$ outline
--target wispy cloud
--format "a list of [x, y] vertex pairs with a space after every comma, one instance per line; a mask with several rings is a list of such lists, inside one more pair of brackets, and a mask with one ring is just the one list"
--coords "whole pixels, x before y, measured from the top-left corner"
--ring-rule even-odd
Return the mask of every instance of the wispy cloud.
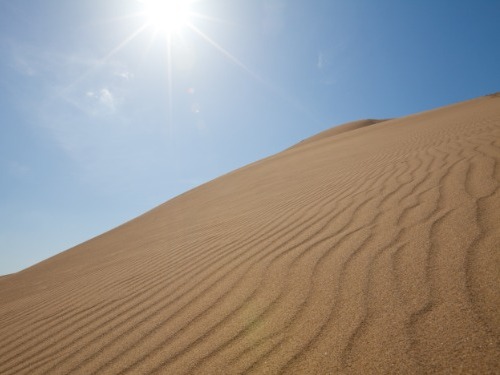
[[322, 84], [329, 86], [335, 84], [338, 80], [337, 78], [339, 73], [338, 68], [334, 69], [333, 62], [334, 60], [332, 56], [332, 52], [328, 50], [320, 50], [317, 54], [316, 63], [316, 67], [320, 75], [320, 79]]
[[121, 63], [114, 61], [108, 61], [104, 63], [100, 61], [89, 62], [84, 71], [78, 75], [73, 81], [59, 89], [57, 94], [60, 98], [81, 111], [88, 116], [108, 115], [111, 113], [117, 113], [120, 109], [120, 105], [126, 101], [129, 91], [129, 86], [135, 75]]
[[124, 70], [117, 70], [114, 74], [114, 75], [123, 79], [127, 81], [131, 80], [134, 76], [130, 71]]
[[327, 71], [331, 69], [336, 59], [336, 53], [330, 49], [328, 49], [318, 50], [316, 62], [316, 67], [321, 71]]
[[[126, 128], [127, 116], [134, 114], [126, 105], [131, 95], [134, 82], [134, 73], [117, 57], [104, 60], [95, 58], [87, 53], [76, 52], [66, 53], [59, 50], [51, 51], [37, 46], [0, 38], [0, 47], [6, 52], [0, 58], [0, 65], [9, 71], [8, 79], [3, 82], [4, 88], [15, 95], [16, 102], [26, 119], [39, 132], [41, 128], [66, 154], [76, 165], [82, 179], [89, 181], [105, 180], [108, 184], [114, 177], [110, 177], [110, 170], [125, 170], [130, 161], [126, 152], [132, 148], [134, 137], [130, 134], [141, 129]], [[3, 166], [12, 175], [21, 176], [29, 173], [29, 168], [19, 163], [13, 162]], [[109, 144], [113, 144], [117, 148], [110, 151]], [[120, 133], [120, 140], [115, 136]]]
[[318, 69], [322, 70], [325, 66], [326, 63], [324, 53], [320, 51], [321, 52], [318, 52], [317, 62], [316, 65]]
[[[43, 99], [32, 103], [41, 110], [52, 102], [59, 102], [58, 107], [60, 111], [65, 111], [65, 106], [69, 105], [83, 112], [89, 116], [94, 116], [100, 113], [105, 114], [119, 109], [117, 104], [124, 102], [128, 92], [127, 87], [134, 78], [134, 74], [121, 62], [109, 59], [105, 61], [82, 54], [76, 53], [64, 53], [42, 49], [36, 46], [4, 39], [0, 41], [0, 47], [6, 51], [6, 64], [13, 70], [13, 74], [21, 76], [29, 80], [29, 90], [33, 93], [38, 92], [38, 96]], [[108, 112], [101, 112], [104, 108]], [[91, 97], [94, 101], [88, 101]]]
[[98, 103], [99, 103], [107, 109], [111, 111], [115, 111], [116, 100], [114, 95], [112, 93], [108, 88], [104, 87], [97, 91], [89, 91], [86, 93], [87, 97], [94, 100]]
[[115, 107], [115, 99], [113, 95], [108, 88], [102, 88], [99, 92], [98, 99], [99, 97], [99, 102], [108, 108], [114, 111]]

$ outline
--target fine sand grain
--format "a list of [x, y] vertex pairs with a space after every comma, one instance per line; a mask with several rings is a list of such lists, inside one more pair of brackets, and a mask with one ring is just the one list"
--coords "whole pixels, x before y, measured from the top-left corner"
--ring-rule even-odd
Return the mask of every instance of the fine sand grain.
[[398, 119], [358, 121], [320, 134], [278, 154], [235, 171], [188, 192], [111, 231], [23, 271], [0, 278], [0, 374], [240, 374], [430, 374], [500, 374], [500, 275], [500, 96], [492, 95]]

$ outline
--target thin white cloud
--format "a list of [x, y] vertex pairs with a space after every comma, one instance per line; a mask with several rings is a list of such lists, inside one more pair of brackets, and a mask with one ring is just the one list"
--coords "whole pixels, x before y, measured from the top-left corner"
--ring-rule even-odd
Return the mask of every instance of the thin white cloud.
[[[86, 108], [85, 93], [94, 93], [86, 97], [94, 97], [99, 104], [110, 110], [117, 110], [117, 102], [122, 102], [127, 95], [129, 82], [133, 79], [134, 75], [124, 64], [118, 61], [109, 59], [105, 61], [77, 53], [64, 53], [43, 49], [37, 46], [8, 39], [0, 39], [0, 45], [6, 52], [4, 61], [12, 69], [14, 74], [30, 77], [36, 82], [30, 86], [35, 88], [44, 99], [31, 104], [37, 107], [51, 106], [62, 100], [63, 104], [69, 105], [90, 115], [94, 115], [95, 107]], [[60, 106], [60, 110], [64, 110], [64, 106]]]
[[110, 90], [106, 88], [102, 88], [99, 92], [99, 102], [105, 106], [106, 107], [113, 111], [115, 110], [115, 99], [113, 95], [110, 91]]
[[[10, 77], [2, 89], [12, 91], [27, 120], [37, 132], [43, 131], [65, 154], [75, 166], [75, 175], [86, 183], [100, 189], [105, 185], [116, 187], [127, 186], [130, 181], [128, 171], [133, 170], [141, 174], [143, 169], [142, 160], [150, 160], [149, 149], [143, 150], [136, 146], [135, 134], [142, 134], [143, 128], [130, 126], [130, 116], [136, 116], [135, 108], [128, 108], [124, 106], [134, 93], [133, 88], [135, 81], [134, 72], [117, 56], [111, 59], [97, 59], [87, 52], [76, 51], [44, 49], [38, 46], [0, 37], [0, 47], [5, 53], [0, 55], [0, 65]], [[28, 178], [32, 172], [29, 167], [17, 162], [0, 161], [0, 170], [13, 178]]]
[[[96, 59], [91, 56], [77, 52], [68, 53], [41, 48], [37, 46], [0, 38], [0, 45], [6, 52], [0, 59], [0, 64], [7, 69], [13, 78], [7, 83], [13, 85], [5, 88], [19, 94], [20, 107], [25, 108], [24, 114], [34, 127], [39, 127], [46, 131], [62, 150], [84, 170], [91, 174], [100, 159], [109, 156], [105, 144], [116, 132], [116, 128], [127, 122], [127, 111], [121, 111], [130, 93], [134, 75], [125, 64], [114, 59], [104, 61]], [[22, 176], [30, 173], [26, 166], [17, 163], [1, 166], [14, 176]]]
[[332, 68], [332, 52], [327, 50], [320, 50], [317, 55], [316, 66], [318, 70], [321, 77], [320, 80], [321, 83], [328, 86], [336, 84], [338, 81], [338, 70]]
[[114, 74], [114, 75], [123, 79], [127, 81], [131, 80], [134, 76], [131, 72], [124, 70], [121, 71], [116, 71]]
[[316, 65], [319, 70], [323, 69], [325, 65], [325, 59], [324, 54], [320, 51], [318, 54], [317, 60], [317, 64]]
[[[89, 103], [85, 106], [79, 105], [79, 109], [86, 113], [87, 115], [91, 115], [95, 116], [101, 114], [113, 112], [117, 109], [118, 99], [114, 93], [110, 89], [106, 87], [101, 88], [96, 90], [90, 90], [85, 93]], [[78, 105], [76, 102], [71, 104]]]

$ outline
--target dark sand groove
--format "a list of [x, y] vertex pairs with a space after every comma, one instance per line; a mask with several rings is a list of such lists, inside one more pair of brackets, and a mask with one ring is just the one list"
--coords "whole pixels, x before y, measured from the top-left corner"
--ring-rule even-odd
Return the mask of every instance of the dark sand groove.
[[493, 95], [397, 119], [356, 121], [318, 134], [280, 153], [247, 166], [186, 193], [117, 228], [17, 274], [0, 277], [0, 374], [138, 374], [202, 374], [457, 373], [500, 373], [500, 162], [500, 106], [498, 96]]

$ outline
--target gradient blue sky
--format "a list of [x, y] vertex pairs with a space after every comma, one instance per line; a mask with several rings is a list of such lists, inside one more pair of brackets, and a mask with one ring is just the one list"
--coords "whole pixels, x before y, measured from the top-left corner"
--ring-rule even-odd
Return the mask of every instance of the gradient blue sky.
[[165, 35], [155, 34], [151, 27], [136, 33], [146, 19], [137, 15], [143, 5], [136, 0], [15, 0], [0, 0], [0, 274], [13, 273], [110, 229], [183, 192], [234, 169], [274, 153], [334, 125], [357, 119], [396, 117], [449, 104], [500, 90], [500, 0], [457, 1], [321, 0], [196, 0], [190, 8], [203, 17], [190, 18], [194, 28], [183, 27], [180, 37], [173, 36], [169, 54]]

